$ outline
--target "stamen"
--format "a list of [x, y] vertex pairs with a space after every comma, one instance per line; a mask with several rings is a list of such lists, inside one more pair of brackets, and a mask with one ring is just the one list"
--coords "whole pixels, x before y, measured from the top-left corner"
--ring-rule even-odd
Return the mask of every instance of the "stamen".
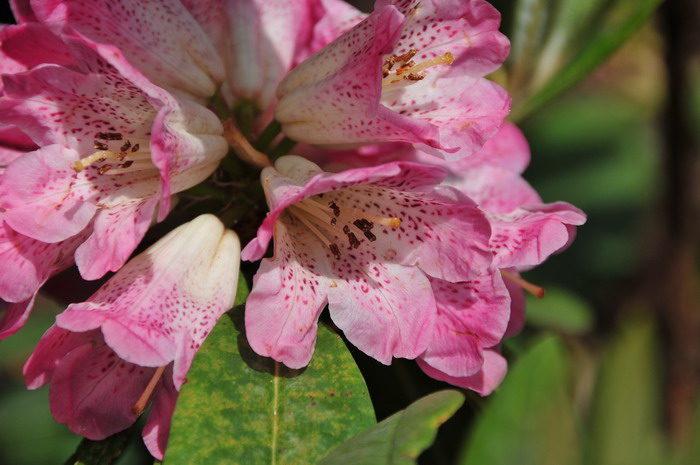
[[110, 151], [106, 150], [101, 150], [93, 154], [78, 161], [74, 162], [74, 168], [76, 172], [80, 172], [92, 164], [97, 162], [101, 162], [107, 159], [112, 159], [121, 160], [120, 155]]
[[531, 294], [540, 299], [545, 296], [545, 290], [543, 287], [537, 286], [510, 272], [502, 269], [500, 271], [502, 276], [512, 282]]
[[[454, 56], [449, 52], [437, 57], [432, 58], [417, 64], [410, 58], [416, 55], [417, 51], [414, 49], [401, 56], [392, 56], [386, 60], [382, 72], [382, 86], [386, 89], [404, 87], [418, 81], [423, 79], [427, 76], [421, 72], [431, 67], [445, 64], [450, 66], [454, 61]], [[394, 63], [403, 63], [403, 65], [392, 72], [392, 70]]]
[[95, 136], [96, 138], [104, 140], [122, 140], [122, 135], [121, 133], [111, 132], [97, 132]]
[[131, 408], [132, 413], [139, 415], [143, 413], [150, 397], [162, 375], [166, 366], [162, 366], [157, 368], [153, 376], [146, 387], [144, 391], [135, 404]]

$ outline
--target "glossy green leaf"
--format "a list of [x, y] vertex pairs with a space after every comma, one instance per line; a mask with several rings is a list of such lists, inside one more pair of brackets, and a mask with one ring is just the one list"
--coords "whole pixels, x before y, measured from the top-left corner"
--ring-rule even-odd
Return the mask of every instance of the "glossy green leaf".
[[415, 464], [418, 456], [433, 443], [439, 426], [452, 416], [464, 401], [464, 397], [460, 392], [447, 390], [435, 393], [418, 400], [405, 409], [351, 438], [333, 450], [317, 464], [322, 465], [404, 465]]
[[540, 300], [527, 294], [527, 322], [534, 326], [556, 330], [568, 333], [584, 333], [591, 329], [593, 321], [593, 309], [580, 297], [562, 287], [546, 286], [546, 297]]
[[515, 99], [511, 119], [518, 121], [541, 105], [586, 77], [616, 50], [644, 23], [662, 0], [614, 0], [610, 1], [592, 0], [583, 2], [574, 0], [518, 0], [516, 4], [511, 36], [513, 52], [507, 62], [508, 72], [508, 86]]
[[[300, 370], [292, 370], [254, 353], [245, 339], [242, 308], [238, 307], [222, 318], [198, 352], [180, 394], [173, 420], [171, 433], [164, 463], [168, 465], [265, 464], [311, 464], [347, 438], [375, 423], [374, 413], [364, 381], [342, 339], [323, 326], [319, 327], [315, 354], [309, 366]], [[240, 293], [236, 301], [242, 301]]]
[[648, 321], [637, 321], [625, 327], [619, 336], [604, 353], [594, 403], [591, 421], [590, 462], [599, 465], [653, 465], [664, 462], [660, 460], [660, 439], [658, 435], [660, 390], [658, 373], [660, 368], [657, 356], [659, 351], [652, 323]]
[[522, 355], [513, 366], [502, 385], [487, 404], [471, 435], [458, 463], [465, 465], [575, 465], [580, 463], [581, 454], [576, 428], [576, 424], [569, 394], [569, 360], [562, 342], [553, 335], [541, 339]]

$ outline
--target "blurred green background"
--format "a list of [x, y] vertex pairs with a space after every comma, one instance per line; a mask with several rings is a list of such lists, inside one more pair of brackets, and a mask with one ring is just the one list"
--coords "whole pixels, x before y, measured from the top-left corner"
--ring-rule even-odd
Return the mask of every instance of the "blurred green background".
[[[494, 1], [504, 16], [503, 30], [513, 40], [513, 53], [506, 67], [492, 77], [510, 89], [514, 98], [513, 119], [521, 126], [531, 144], [532, 162], [525, 175], [546, 202], [565, 200], [583, 209], [589, 217], [571, 248], [524, 276], [548, 290], [544, 300], [528, 299], [528, 323], [524, 332], [503, 345], [512, 368], [501, 388], [486, 400], [469, 393], [466, 405], [442, 428], [435, 445], [423, 455], [420, 463], [482, 465], [607, 465], [700, 464], [700, 409], [696, 408], [700, 360], [695, 212], [698, 196], [695, 191], [700, 103], [700, 63], [697, 40], [698, 8], [692, 1], [670, 1], [653, 14], [658, 1]], [[81, 439], [51, 419], [47, 389], [24, 391], [20, 367], [60, 307], [43, 297], [26, 327], [0, 345], [0, 464], [31, 465], [63, 463]], [[429, 392], [448, 387], [424, 376], [411, 361], [400, 361], [386, 368], [360, 353], [353, 353], [365, 375], [380, 420]], [[147, 463], [137, 437], [119, 464]], [[624, 45], [609, 58], [609, 54], [623, 41]]]

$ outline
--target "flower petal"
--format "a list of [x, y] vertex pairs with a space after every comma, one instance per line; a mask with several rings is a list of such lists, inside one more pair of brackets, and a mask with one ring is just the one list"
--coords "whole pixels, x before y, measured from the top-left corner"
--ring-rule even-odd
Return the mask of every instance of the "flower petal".
[[420, 359], [428, 365], [444, 373], [454, 377], [464, 377], [473, 375], [482, 369], [484, 349], [500, 344], [507, 326], [510, 313], [510, 301], [508, 291], [499, 272], [490, 272], [470, 281], [458, 283], [451, 283], [440, 280], [430, 280], [437, 303], [436, 329], [432, 341]]
[[240, 248], [237, 236], [231, 231], [225, 231], [221, 222], [212, 215], [201, 215], [194, 220], [175, 229], [143, 253], [130, 261], [86, 302], [70, 305], [56, 320], [58, 326], [73, 331], [85, 331], [101, 328], [106, 342], [123, 360], [143, 366], [163, 366], [174, 360], [173, 381], [178, 389], [195, 353], [222, 313], [231, 308], [235, 296]]
[[483, 355], [484, 357], [484, 362], [482, 370], [470, 376], [464, 377], [456, 377], [450, 376], [431, 366], [419, 359], [417, 361], [418, 365], [426, 374], [435, 379], [446, 382], [459, 387], [473, 390], [483, 396], [491, 394], [500, 384], [506, 375], [507, 369], [507, 362], [500, 354], [493, 350], [486, 350]]
[[214, 95], [217, 84], [224, 80], [224, 69], [222, 61], [203, 30], [179, 2], [143, 2], [136, 0], [107, 1], [103, 0], [42, 0], [32, 2], [33, 9], [40, 21], [60, 36], [86, 37], [98, 43], [116, 45], [132, 64], [139, 69], [154, 82], [165, 87], [182, 90], [199, 98], [206, 98]]
[[586, 217], [581, 211], [571, 205], [564, 202], [525, 206], [508, 214], [488, 215], [493, 229], [490, 243], [494, 253], [494, 266], [501, 268], [515, 267], [519, 269], [526, 269], [540, 264], [550, 255], [559, 251], [567, 246], [573, 238], [574, 230], [572, 226], [577, 226], [585, 223]]
[[326, 304], [329, 281], [324, 254], [316, 239], [299, 228], [287, 229], [283, 222], [277, 222], [275, 234], [275, 258], [263, 260], [255, 276], [252, 290], [246, 302], [245, 322], [247, 339], [255, 352], [262, 355], [271, 357], [294, 369], [306, 366], [311, 358], [315, 344], [318, 318]]
[[396, 265], [389, 263], [350, 262], [345, 260], [337, 263], [335, 273], [339, 277], [334, 288], [332, 281], [328, 294], [330, 315], [335, 324], [342, 330], [350, 342], [364, 352], [384, 364], [390, 364], [393, 357], [413, 359], [422, 353], [429, 344], [433, 334], [435, 319], [435, 303], [427, 277], [416, 267]]

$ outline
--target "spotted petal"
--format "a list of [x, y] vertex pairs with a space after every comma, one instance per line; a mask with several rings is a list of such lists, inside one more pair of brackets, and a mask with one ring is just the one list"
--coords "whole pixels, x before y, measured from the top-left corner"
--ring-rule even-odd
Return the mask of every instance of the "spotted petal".
[[483, 351], [500, 343], [508, 323], [510, 312], [510, 304], [509, 293], [498, 271], [484, 274], [470, 281], [454, 283], [438, 280], [430, 280], [435, 296], [438, 310], [434, 336], [425, 353], [421, 355], [420, 360], [433, 368], [457, 378], [471, 376], [481, 370], [484, 362]]
[[86, 302], [71, 305], [57, 317], [57, 326], [72, 331], [87, 331], [100, 328], [108, 345], [125, 361], [142, 366], [164, 366], [174, 361], [174, 383], [179, 389], [195, 353], [221, 314], [230, 308], [235, 296], [240, 248], [237, 237], [232, 231], [225, 231], [220, 221], [212, 215], [203, 215], [172, 231], [146, 251], [130, 261]]
[[85, 37], [97, 43], [115, 45], [128, 61], [141, 70], [147, 77], [160, 86], [184, 91], [198, 98], [206, 98], [212, 96], [224, 78], [224, 66], [214, 47], [205, 33], [180, 2], [143, 2], [136, 0], [100, 1], [88, 0], [31, 1], [33, 10], [39, 21], [61, 37]]

